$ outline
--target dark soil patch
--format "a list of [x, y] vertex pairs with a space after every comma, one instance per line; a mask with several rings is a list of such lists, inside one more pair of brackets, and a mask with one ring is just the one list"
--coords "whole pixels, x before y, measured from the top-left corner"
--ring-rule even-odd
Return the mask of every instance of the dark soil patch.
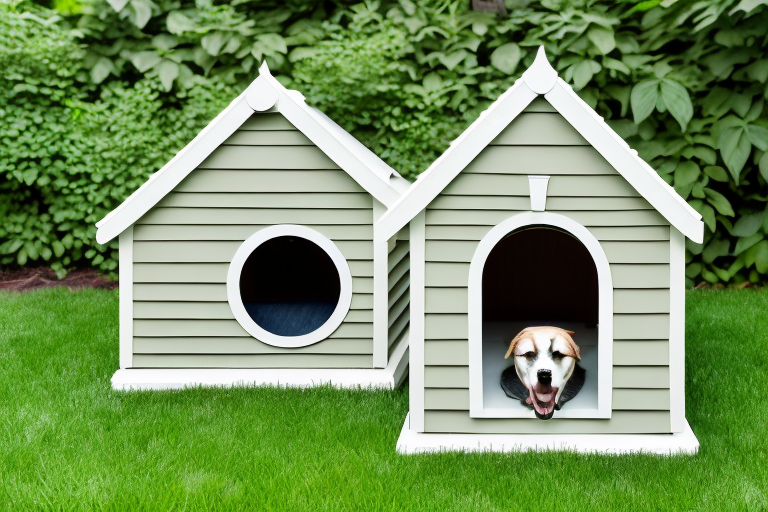
[[89, 288], [114, 289], [118, 287], [118, 282], [107, 277], [94, 269], [78, 269], [70, 271], [64, 279], [58, 279], [54, 271], [47, 267], [35, 267], [15, 269], [0, 268], [0, 290], [25, 291], [54, 286], [63, 286], [73, 289]]

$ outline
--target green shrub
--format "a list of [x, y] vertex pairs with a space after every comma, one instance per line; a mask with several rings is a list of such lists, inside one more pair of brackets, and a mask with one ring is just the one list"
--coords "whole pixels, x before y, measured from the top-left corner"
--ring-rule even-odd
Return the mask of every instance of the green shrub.
[[468, 11], [464, 3], [446, 2], [431, 4], [402, 1], [385, 5], [361, 4], [352, 8], [348, 19], [323, 25], [329, 40], [291, 51], [288, 58], [294, 62], [293, 79], [308, 99], [373, 148], [395, 168], [414, 178], [532, 63], [538, 45], [545, 45], [550, 61], [585, 101], [598, 111], [703, 217], [706, 227], [704, 245], [687, 243], [688, 285], [704, 280], [711, 283], [765, 282], [768, 271], [768, 113], [764, 107], [768, 92], [768, 2], [720, 0], [713, 2], [680, 1], [665, 7], [658, 1], [633, 3], [577, 1], [510, 2], [510, 15], [498, 17]]
[[82, 65], [83, 52], [68, 29], [49, 14], [16, 3], [13, 9], [0, 10], [0, 68], [4, 69], [1, 84], [6, 93], [0, 96], [0, 173], [5, 177], [0, 186], [0, 265], [48, 264], [62, 276], [69, 266], [90, 264], [110, 273], [117, 269], [117, 241], [102, 246], [95, 243], [95, 223], [116, 207], [190, 140], [222, 109], [235, 93], [231, 88], [197, 77], [187, 91], [175, 97], [163, 98], [158, 84], [151, 80], [142, 80], [132, 86], [118, 81], [99, 88], [91, 84]]

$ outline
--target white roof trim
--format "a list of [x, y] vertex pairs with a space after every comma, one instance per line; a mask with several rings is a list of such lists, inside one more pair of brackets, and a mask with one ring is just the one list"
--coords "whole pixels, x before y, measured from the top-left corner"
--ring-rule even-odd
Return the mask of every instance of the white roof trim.
[[375, 241], [388, 240], [437, 197], [448, 184], [512, 121], [540, 94], [658, 211], [677, 229], [697, 244], [703, 241], [704, 225], [699, 214], [689, 205], [617, 134], [562, 80], [548, 63], [541, 47], [532, 66], [462, 134], [452, 144], [419, 178], [407, 193], [383, 215], [374, 228]]
[[98, 229], [96, 239], [99, 244], [108, 242], [134, 223], [168, 194], [246, 121], [256, 111], [278, 111], [377, 200], [388, 207], [392, 206], [409, 186], [408, 182], [361, 143], [318, 110], [306, 105], [303, 96], [296, 91], [288, 90], [272, 77], [265, 62], [260, 69], [260, 76], [186, 146], [120, 205], [96, 224]]

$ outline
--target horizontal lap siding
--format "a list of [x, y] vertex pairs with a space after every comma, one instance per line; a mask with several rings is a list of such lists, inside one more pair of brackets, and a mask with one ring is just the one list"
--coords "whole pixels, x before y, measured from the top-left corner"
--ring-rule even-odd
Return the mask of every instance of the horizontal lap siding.
[[[643, 198], [558, 114], [543, 112], [549, 105], [542, 104], [516, 118], [429, 206], [426, 213], [425, 320], [425, 429], [429, 432], [524, 432], [615, 433], [670, 432], [669, 397], [669, 223]], [[468, 290], [469, 266], [479, 242], [495, 225], [517, 213], [531, 210], [527, 175], [550, 175], [546, 211], [565, 215], [586, 227], [600, 243], [608, 259], [614, 286], [613, 411], [611, 420], [560, 420], [552, 422], [506, 419], [469, 419]]]
[[[254, 115], [178, 186], [135, 224], [134, 233], [134, 367], [251, 368], [372, 368], [373, 293], [372, 197], [279, 114]], [[305, 224], [333, 241], [346, 258], [353, 277], [352, 305], [343, 323], [329, 338], [311, 346], [291, 349], [270, 346], [253, 338], [236, 322], [227, 301], [226, 278], [230, 261], [243, 241], [258, 231], [274, 224]]]
[[396, 341], [404, 330], [408, 328], [410, 316], [410, 277], [409, 240], [397, 240], [388, 256], [388, 334], [389, 354], [390, 356], [396, 347]]

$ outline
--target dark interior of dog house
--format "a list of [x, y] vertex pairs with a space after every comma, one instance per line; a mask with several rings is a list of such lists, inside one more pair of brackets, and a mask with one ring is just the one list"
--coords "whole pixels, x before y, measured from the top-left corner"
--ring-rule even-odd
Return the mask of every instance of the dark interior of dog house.
[[581, 349], [582, 361], [578, 364], [586, 370], [586, 383], [576, 398], [566, 408], [597, 408], [597, 339], [599, 302], [597, 268], [591, 255], [581, 241], [566, 231], [548, 226], [530, 226], [512, 232], [498, 243], [489, 255], [484, 266], [482, 288], [484, 407], [520, 409], [522, 405], [506, 396], [499, 384], [502, 372], [514, 364], [514, 358], [503, 359], [511, 339], [524, 328], [536, 326], [555, 326], [574, 332], [573, 339]]
[[331, 316], [337, 305], [340, 295], [340, 279], [336, 266], [328, 254], [316, 244], [301, 237], [282, 236], [268, 240], [257, 247], [248, 258], [243, 267], [240, 280], [240, 293], [246, 310], [255, 323], [268, 332], [282, 336], [299, 336], [313, 332], [324, 324]]

